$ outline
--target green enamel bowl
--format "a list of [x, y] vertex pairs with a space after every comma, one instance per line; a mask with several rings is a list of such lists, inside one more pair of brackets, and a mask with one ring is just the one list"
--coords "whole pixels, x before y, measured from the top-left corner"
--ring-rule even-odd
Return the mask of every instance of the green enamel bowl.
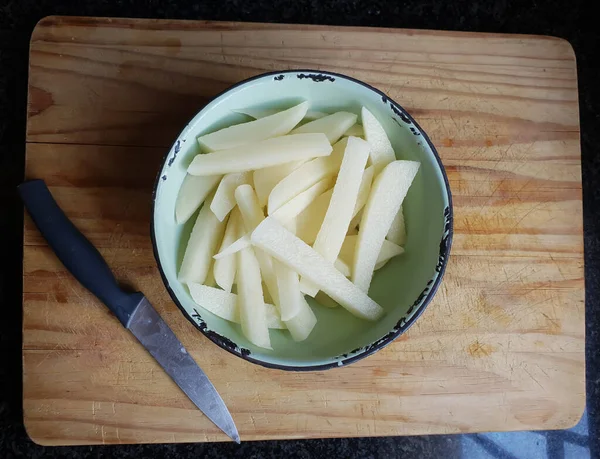
[[[155, 256], [166, 288], [182, 312], [203, 334], [220, 347], [248, 361], [268, 367], [289, 370], [321, 370], [347, 365], [373, 353], [390, 343], [409, 328], [429, 304], [441, 282], [451, 246], [453, 214], [449, 184], [438, 154], [428, 137], [404, 109], [380, 91], [351, 77], [323, 71], [304, 70], [267, 73], [236, 84], [218, 96], [198, 113], [183, 130], [166, 156], [155, 183], [151, 234]], [[253, 346], [244, 336], [239, 325], [217, 317], [194, 303], [187, 287], [178, 281], [177, 274], [194, 221], [195, 215], [184, 225], [177, 225], [174, 216], [175, 202], [188, 166], [199, 150], [196, 139], [199, 135], [250, 119], [233, 111], [244, 108], [287, 108], [303, 100], [309, 100], [312, 110], [331, 112], [342, 110], [358, 113], [365, 105], [383, 125], [399, 158], [421, 162], [421, 167], [403, 204], [407, 229], [407, 240], [404, 254], [396, 257], [375, 273], [369, 295], [385, 309], [385, 315], [375, 323], [358, 319], [341, 307], [333, 308], [324, 307], [307, 297], [318, 319], [317, 324], [308, 339], [300, 343], [294, 342], [287, 331], [270, 330], [273, 351]]]

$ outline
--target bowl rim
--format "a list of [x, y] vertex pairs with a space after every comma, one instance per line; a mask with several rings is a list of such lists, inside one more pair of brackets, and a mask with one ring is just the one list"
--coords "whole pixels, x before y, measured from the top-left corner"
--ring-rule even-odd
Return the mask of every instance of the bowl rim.
[[[176, 139], [161, 161], [152, 191], [152, 201], [150, 231], [153, 253], [163, 283], [169, 295], [184, 317], [208, 339], [226, 351], [249, 362], [268, 368], [289, 371], [319, 371], [346, 366], [363, 359], [386, 347], [410, 328], [427, 308], [441, 284], [449, 260], [454, 232], [452, 195], [447, 175], [438, 152], [426, 133], [409, 113], [399, 104], [382, 91], [362, 81], [344, 74], [324, 70], [308, 69], [295, 69], [265, 72], [240, 81], [228, 87], [213, 97], [195, 114], [178, 135]], [[310, 365], [289, 365], [269, 362], [255, 358], [226, 337], [209, 329], [204, 321], [200, 324], [189, 315], [172, 289], [161, 264], [156, 237], [155, 219], [156, 211], [156, 199], [163, 171], [172, 151], [176, 150], [181, 135], [196, 117], [209, 105], [229, 92], [248, 83], [271, 76], [281, 79], [286, 75], [305, 74], [310, 78], [318, 77], [322, 79], [328, 77], [344, 79], [362, 86], [378, 94], [384, 103], [389, 102], [395, 114], [407, 119], [407, 124], [412, 124], [423, 138], [432, 152], [442, 176], [446, 192], [447, 205], [444, 211], [445, 220], [435, 281], [430, 279], [422, 293], [405, 314], [410, 316], [412, 308], [419, 306], [408, 320], [401, 319], [391, 331], [373, 343], [332, 358], [337, 359], [329, 363]]]

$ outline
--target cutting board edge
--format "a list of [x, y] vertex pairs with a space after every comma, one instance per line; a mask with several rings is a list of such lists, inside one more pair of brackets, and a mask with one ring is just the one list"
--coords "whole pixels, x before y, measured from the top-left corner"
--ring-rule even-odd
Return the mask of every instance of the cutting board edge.
[[[38, 437], [36, 433], [31, 433], [33, 429], [28, 423], [28, 419], [24, 415], [24, 426], [27, 436], [36, 444], [42, 446], [53, 446], [120, 445], [150, 444], [146, 442], [126, 442], [109, 440], [104, 442], [84, 440], [78, 441], [54, 441], [54, 437]], [[367, 435], [351, 434], [342, 436], [338, 435], [330, 435], [308, 436], [300, 434], [296, 436], [283, 434], [274, 436], [264, 435], [257, 435], [249, 439], [245, 439], [242, 433], [241, 442], [303, 440], [350, 438], [388, 438], [393, 435], [384, 434], [378, 435]], [[580, 414], [573, 418], [570, 423], [557, 424], [553, 426], [543, 425], [534, 426], [522, 431], [527, 432], [534, 432], [567, 430], [576, 426], [581, 420], [585, 411], [585, 397], [583, 397], [584, 401], [580, 410]], [[462, 432], [456, 429], [448, 429], [447, 431], [426, 433], [412, 433], [398, 434], [402, 437], [415, 436], [477, 434], [491, 433], [489, 430], [470, 430], [466, 432]], [[175, 440], [165, 439], [153, 444], [186, 444], [204, 442], [200, 435], [196, 440]], [[227, 437], [219, 435], [218, 438], [211, 439], [210, 443], [226, 443], [230, 441]], [[500, 429], [496, 429], [492, 433], [506, 433], [519, 432], [522, 430]]]
[[283, 27], [287, 29], [310, 30], [351, 30], [379, 33], [390, 32], [411, 35], [438, 35], [443, 36], [448, 35], [470, 37], [476, 36], [484, 38], [500, 38], [520, 40], [529, 39], [554, 41], [565, 44], [571, 50], [574, 61], [576, 57], [573, 46], [566, 38], [550, 35], [528, 34], [517, 34], [494, 32], [483, 32], [454, 30], [420, 29], [367, 26], [348, 26], [321, 24], [300, 24], [280, 22], [275, 23], [261, 22], [231, 21], [180, 19], [111, 17], [89, 16], [77, 16], [49, 15], [40, 19], [34, 26], [30, 40], [30, 45], [37, 40], [37, 36], [41, 28], [67, 22], [71, 25], [88, 27], [98, 25], [107, 26], [112, 24], [116, 26], [123, 25], [133, 22], [138, 23], [156, 23], [162, 26], [149, 29], [163, 30], [166, 23], [173, 23], [179, 26], [185, 25], [194, 30], [200, 24], [205, 27], [221, 28], [225, 30], [257, 27], [275, 29]]

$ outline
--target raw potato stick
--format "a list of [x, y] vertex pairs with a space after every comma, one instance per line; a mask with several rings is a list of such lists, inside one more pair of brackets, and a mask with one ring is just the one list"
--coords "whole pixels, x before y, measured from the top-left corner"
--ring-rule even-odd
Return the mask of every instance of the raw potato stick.
[[357, 119], [357, 115], [349, 112], [339, 112], [323, 117], [303, 125], [293, 130], [291, 134], [310, 133], [324, 133], [327, 137], [330, 143], [333, 144], [339, 140], [345, 132], [355, 124]]
[[233, 112], [243, 114], [255, 119], [259, 119], [276, 114], [283, 110], [271, 109], [249, 108], [243, 109], [236, 109], [232, 110]]
[[181, 268], [179, 272], [179, 280], [183, 283], [195, 282], [204, 284], [212, 262], [212, 256], [221, 240], [225, 227], [225, 222], [220, 222], [211, 211], [209, 201], [204, 204], [199, 213], [195, 223], [187, 245]]
[[396, 159], [395, 153], [384, 129], [382, 125], [366, 107], [363, 107], [361, 114], [365, 139], [371, 146], [370, 156], [371, 156], [371, 164], [375, 166], [375, 176], [388, 164]]
[[234, 194], [236, 188], [243, 184], [251, 184], [252, 176], [251, 172], [240, 172], [225, 175], [221, 180], [216, 190], [215, 195], [211, 203], [210, 207], [212, 211], [219, 220], [222, 221], [236, 205]]
[[[217, 285], [227, 292], [231, 292], [232, 286], [235, 280], [236, 268], [236, 257], [232, 255], [217, 258], [214, 255], [213, 274]], [[236, 239], [241, 231], [241, 217], [238, 210], [236, 208], [231, 214], [228, 220], [222, 242], [221, 241], [220, 252], [230, 246]]]
[[369, 156], [369, 143], [356, 137], [350, 137], [344, 155], [329, 205], [313, 247], [318, 252], [328, 261], [332, 263], [336, 260], [345, 238], [349, 224], [352, 219], [365, 166]]
[[281, 320], [285, 322], [295, 317], [300, 311], [302, 307], [301, 302], [302, 297], [299, 286], [299, 277], [297, 273], [284, 264], [274, 260], [273, 265], [277, 279], [277, 285], [279, 296], [281, 315]]
[[[310, 296], [315, 298], [319, 291], [317, 287], [311, 282], [305, 278], [301, 278], [299, 283], [299, 287], [302, 293]], [[351, 274], [350, 265], [340, 258], [335, 260], [334, 265], [335, 269], [343, 275], [348, 278]]]
[[[190, 283], [189, 285], [190, 293], [194, 302], [203, 308], [221, 318], [236, 323], [240, 323], [240, 319], [238, 307], [238, 295], [224, 291], [220, 289], [200, 284]], [[265, 303], [267, 327], [271, 329], [283, 329], [287, 328], [280, 318], [277, 310], [275, 306], [271, 304]]]
[[[363, 174], [369, 155], [369, 144], [365, 141], [356, 137], [349, 137], [346, 149], [334, 188], [330, 203], [315, 241], [312, 247], [318, 252], [330, 263], [334, 263], [337, 259], [352, 218], [356, 203]], [[304, 292], [314, 297], [319, 290], [314, 284], [311, 289], [305, 288]]]
[[[257, 119], [263, 118], [267, 116], [273, 115], [282, 111], [283, 110], [273, 109], [247, 108], [245, 109], [239, 109], [233, 110], [234, 112], [246, 115], [251, 117]], [[327, 113], [312, 110], [308, 110], [305, 115], [303, 119], [306, 120], [312, 120], [316, 119], [321, 118], [328, 115]]]
[[384, 240], [390, 228], [392, 221], [397, 213], [420, 166], [419, 162], [397, 160], [388, 164], [376, 178], [373, 184], [369, 198], [363, 210], [363, 215], [360, 223], [352, 269], [352, 280], [363, 292], [368, 292], [377, 260]]
[[287, 134], [304, 118], [309, 106], [309, 102], [304, 102], [287, 110], [250, 122], [235, 125], [198, 137], [198, 142], [202, 148], [208, 151], [224, 150]]
[[[236, 201], [240, 210], [244, 226], [247, 232], [250, 233], [264, 220], [264, 214], [258, 202], [257, 196], [251, 186], [247, 185], [241, 185], [235, 192]], [[277, 284], [277, 280], [272, 265], [272, 260], [263, 250], [254, 250], [259, 263], [263, 279], [268, 291], [276, 306], [280, 306]]]
[[[212, 257], [216, 260], [228, 257], [234, 254], [243, 249], [251, 246], [250, 238], [250, 234], [245, 234], [240, 237], [226, 246], [222, 245], [222, 246], [219, 252]], [[242, 229], [240, 224], [240, 230]]]
[[197, 155], [188, 168], [188, 173], [200, 176], [223, 174], [247, 171], [278, 165], [300, 160], [331, 155], [332, 148], [324, 134], [320, 133], [309, 133], [276, 137], [242, 146], [210, 153]]
[[308, 337], [317, 323], [317, 319], [311, 308], [302, 294], [298, 291], [300, 306], [299, 312], [291, 319], [285, 322], [285, 324], [289, 331], [294, 341], [299, 342], [303, 341], [308, 338]]
[[328, 262], [317, 252], [278, 223], [274, 219], [269, 217], [262, 222], [253, 232], [251, 238], [253, 245], [261, 249], [315, 284], [329, 296], [354, 315], [369, 320], [376, 320], [382, 316], [384, 312], [380, 306], [355, 285], [334, 268], [333, 264]]
[[243, 333], [250, 342], [257, 346], [268, 349], [272, 349], [270, 339], [267, 323], [266, 310], [262, 291], [261, 274], [258, 262], [255, 256], [253, 248], [247, 248], [237, 252], [238, 263], [237, 274], [238, 300], [240, 320]]
[[258, 202], [256, 194], [251, 186], [246, 184], [238, 187], [235, 191], [235, 198], [242, 216], [243, 224], [247, 232], [252, 232], [265, 218], [263, 211]]
[[221, 178], [221, 175], [207, 176], [197, 176], [186, 174], [178, 194], [175, 207], [175, 214], [177, 224], [184, 224], [202, 204], [211, 191], [213, 190]]

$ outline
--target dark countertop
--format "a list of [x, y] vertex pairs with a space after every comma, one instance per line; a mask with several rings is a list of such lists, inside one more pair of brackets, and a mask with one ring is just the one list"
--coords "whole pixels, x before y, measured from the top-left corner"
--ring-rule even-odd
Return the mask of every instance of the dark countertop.
[[[600, 354], [595, 352], [600, 343], [600, 315], [598, 311], [600, 271], [600, 220], [596, 216], [600, 208], [600, 190], [595, 184], [600, 183], [600, 121], [599, 65], [595, 59], [600, 55], [600, 35], [593, 21], [592, 1], [580, 0], [463, 1], [423, 0], [414, 2], [339, 0], [280, 0], [245, 2], [241, 0], [180, 1], [170, 0], [0, 0], [0, 195], [3, 202], [0, 229], [3, 239], [0, 267], [0, 294], [3, 317], [0, 321], [0, 457], [72, 457], [93, 458], [189, 457], [298, 458], [341, 457], [345, 458], [412, 457], [427, 458], [440, 456], [474, 458], [583, 458], [600, 456]], [[473, 434], [467, 435], [258, 442], [237, 444], [213, 444], [151, 445], [46, 448], [38, 446], [29, 440], [23, 428], [21, 402], [21, 304], [22, 208], [15, 191], [23, 176], [28, 49], [29, 36], [39, 18], [52, 14], [302, 23], [435, 29], [552, 35], [567, 39], [574, 46], [578, 63], [583, 174], [586, 286], [586, 322], [587, 410], [578, 426], [567, 431]]]

